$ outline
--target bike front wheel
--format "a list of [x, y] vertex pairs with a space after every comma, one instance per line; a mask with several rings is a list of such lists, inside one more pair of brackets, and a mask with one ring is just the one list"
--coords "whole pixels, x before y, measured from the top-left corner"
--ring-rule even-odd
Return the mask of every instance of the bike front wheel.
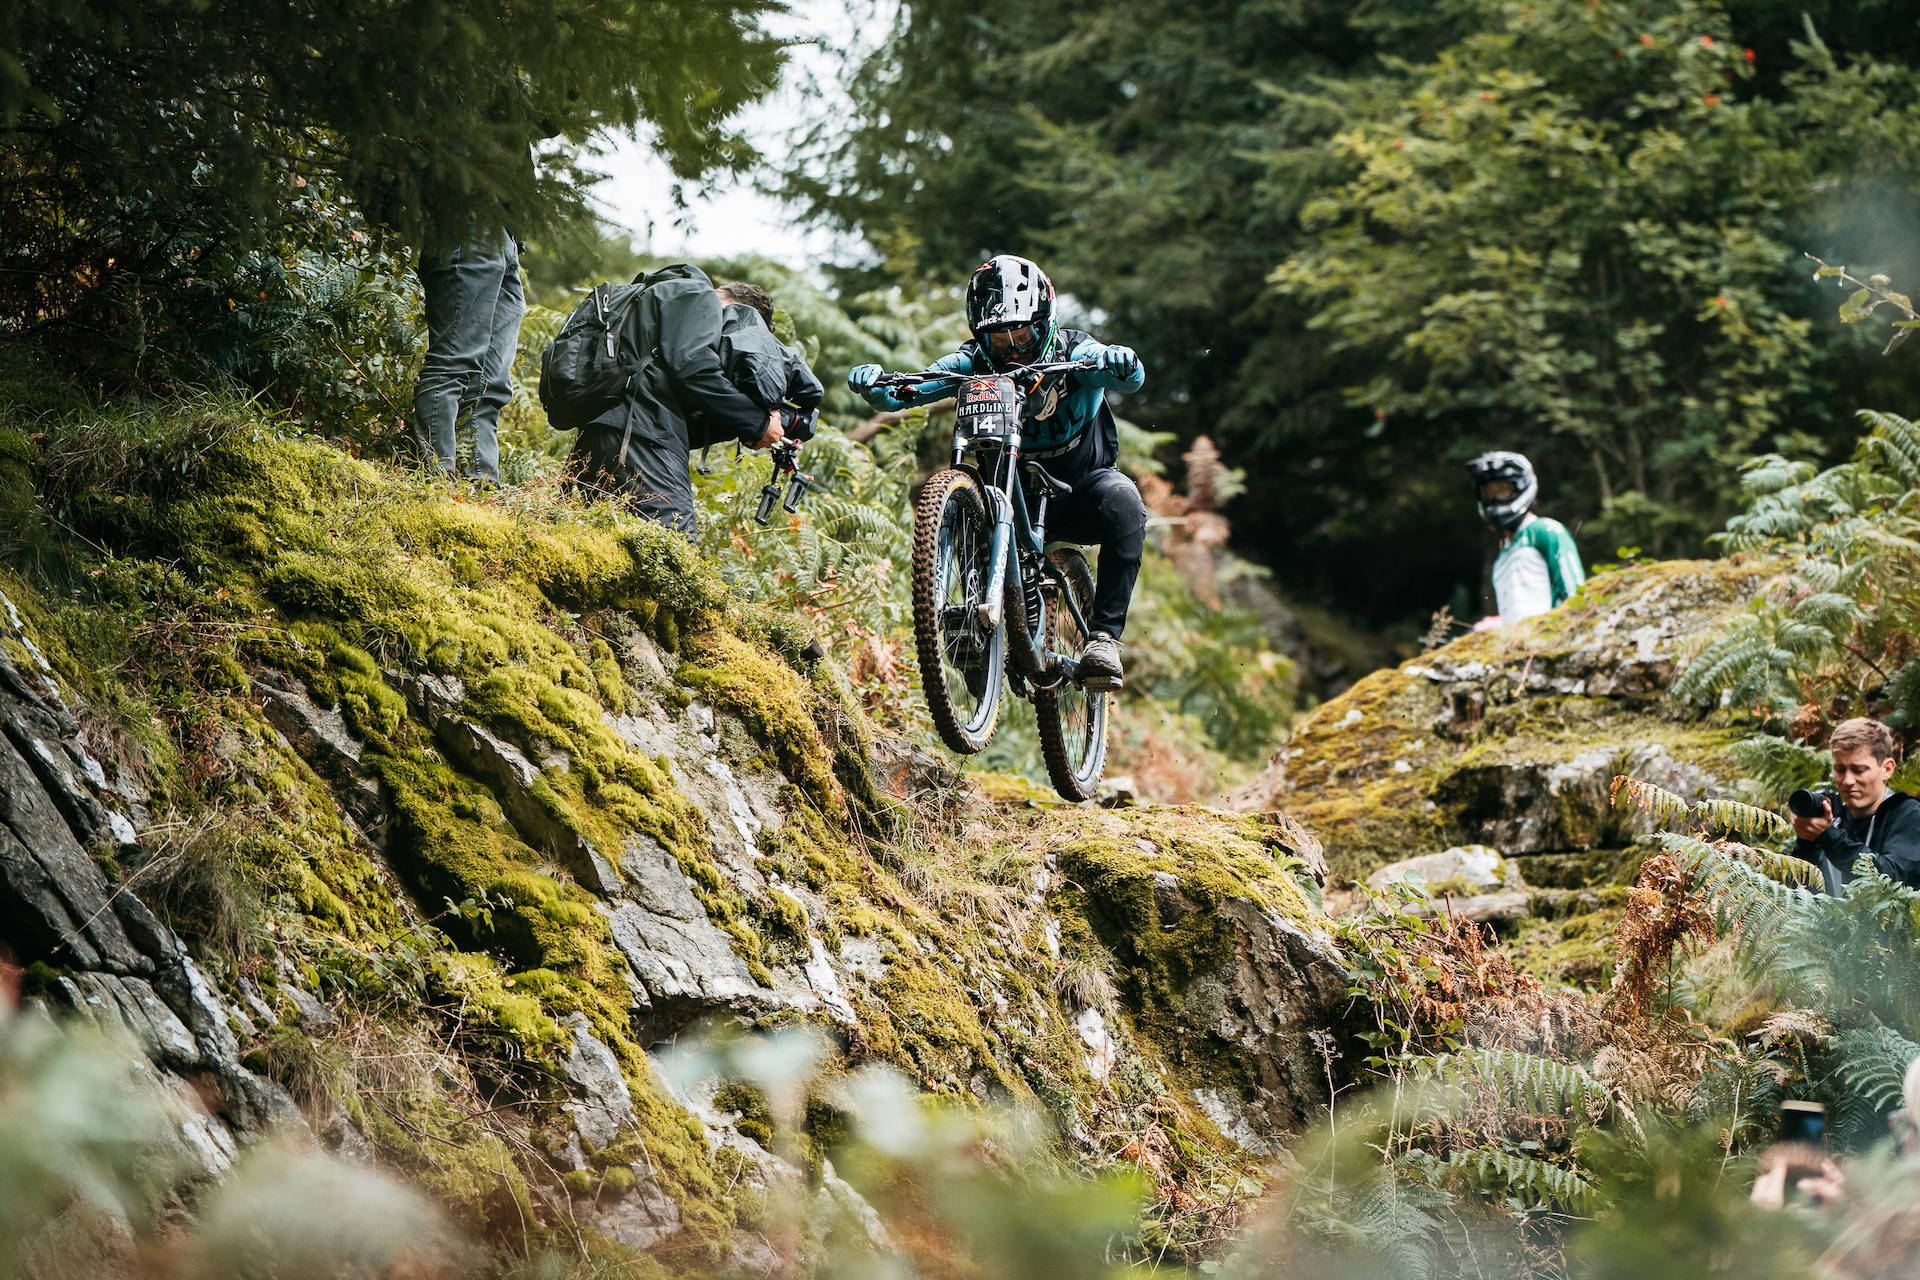
[[[1094, 797], [1104, 766], [1108, 696], [1104, 691], [1091, 691], [1064, 676], [1049, 687], [1036, 688], [1032, 698], [1048, 776], [1061, 797], [1077, 801]], [[1082, 618], [1091, 610], [1095, 579], [1084, 555], [1075, 548], [1060, 548], [1049, 554], [1064, 591], [1070, 592]], [[1076, 660], [1088, 639], [1057, 593], [1046, 593], [1046, 644], [1049, 651]]]
[[991, 738], [999, 715], [1005, 654], [1004, 627], [985, 628], [978, 617], [986, 597], [991, 557], [992, 521], [988, 504], [973, 475], [950, 467], [932, 475], [916, 503], [912, 593], [915, 637], [923, 690], [935, 726], [946, 746], [965, 755], [980, 751]]

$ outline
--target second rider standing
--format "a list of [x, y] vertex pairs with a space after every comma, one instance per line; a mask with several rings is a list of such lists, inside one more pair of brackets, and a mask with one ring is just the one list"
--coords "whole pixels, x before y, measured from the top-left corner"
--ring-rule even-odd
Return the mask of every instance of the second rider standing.
[[[1092, 360], [1096, 370], [1046, 373], [1027, 402], [1032, 408], [1022, 426], [1021, 456], [1042, 463], [1050, 474], [1073, 488], [1048, 506], [1049, 533], [1060, 542], [1097, 543], [1100, 549], [1087, 645], [1078, 662], [1087, 689], [1118, 690], [1124, 682], [1119, 646], [1143, 553], [1146, 509], [1134, 482], [1117, 469], [1118, 433], [1105, 392], [1137, 392], [1146, 380], [1143, 364], [1132, 348], [1102, 344], [1084, 332], [1057, 328], [1054, 319], [1055, 291], [1048, 277], [1031, 260], [1002, 254], [977, 267], [967, 286], [966, 307], [972, 339], [932, 364], [926, 373], [999, 374], [1024, 365], [1055, 360]], [[877, 409], [889, 412], [951, 395], [951, 382], [930, 383], [899, 393], [875, 386], [883, 371], [878, 364], [865, 364], [850, 371], [847, 384]]]

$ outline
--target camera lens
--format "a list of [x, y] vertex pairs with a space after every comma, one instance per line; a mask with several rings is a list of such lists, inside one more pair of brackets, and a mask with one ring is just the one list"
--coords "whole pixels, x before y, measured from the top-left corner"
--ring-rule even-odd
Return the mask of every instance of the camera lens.
[[1811, 818], [1824, 816], [1826, 812], [1823, 802], [1823, 797], [1818, 793], [1804, 789], [1794, 790], [1788, 800], [1788, 807], [1795, 814], [1802, 817]]

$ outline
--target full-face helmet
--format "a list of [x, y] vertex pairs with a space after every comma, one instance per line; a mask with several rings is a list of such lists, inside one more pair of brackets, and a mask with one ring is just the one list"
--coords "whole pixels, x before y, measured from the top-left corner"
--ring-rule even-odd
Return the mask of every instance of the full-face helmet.
[[967, 287], [966, 301], [969, 329], [995, 366], [1005, 363], [1024, 364], [1044, 359], [1055, 337], [1054, 311], [1055, 291], [1049, 279], [1035, 263], [1017, 256], [1001, 255], [988, 260], [974, 271]]
[[1524, 455], [1506, 451], [1494, 451], [1480, 455], [1466, 465], [1475, 485], [1480, 513], [1489, 527], [1501, 532], [1512, 532], [1522, 524], [1532, 509], [1537, 496], [1537, 480], [1531, 463]]

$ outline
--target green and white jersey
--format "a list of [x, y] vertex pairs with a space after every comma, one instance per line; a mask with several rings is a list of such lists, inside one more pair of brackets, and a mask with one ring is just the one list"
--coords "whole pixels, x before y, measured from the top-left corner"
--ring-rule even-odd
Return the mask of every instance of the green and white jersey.
[[1494, 562], [1492, 574], [1497, 605], [1501, 619], [1508, 623], [1550, 611], [1568, 599], [1584, 581], [1586, 576], [1574, 541], [1564, 526], [1556, 520], [1530, 515], [1503, 545]]

